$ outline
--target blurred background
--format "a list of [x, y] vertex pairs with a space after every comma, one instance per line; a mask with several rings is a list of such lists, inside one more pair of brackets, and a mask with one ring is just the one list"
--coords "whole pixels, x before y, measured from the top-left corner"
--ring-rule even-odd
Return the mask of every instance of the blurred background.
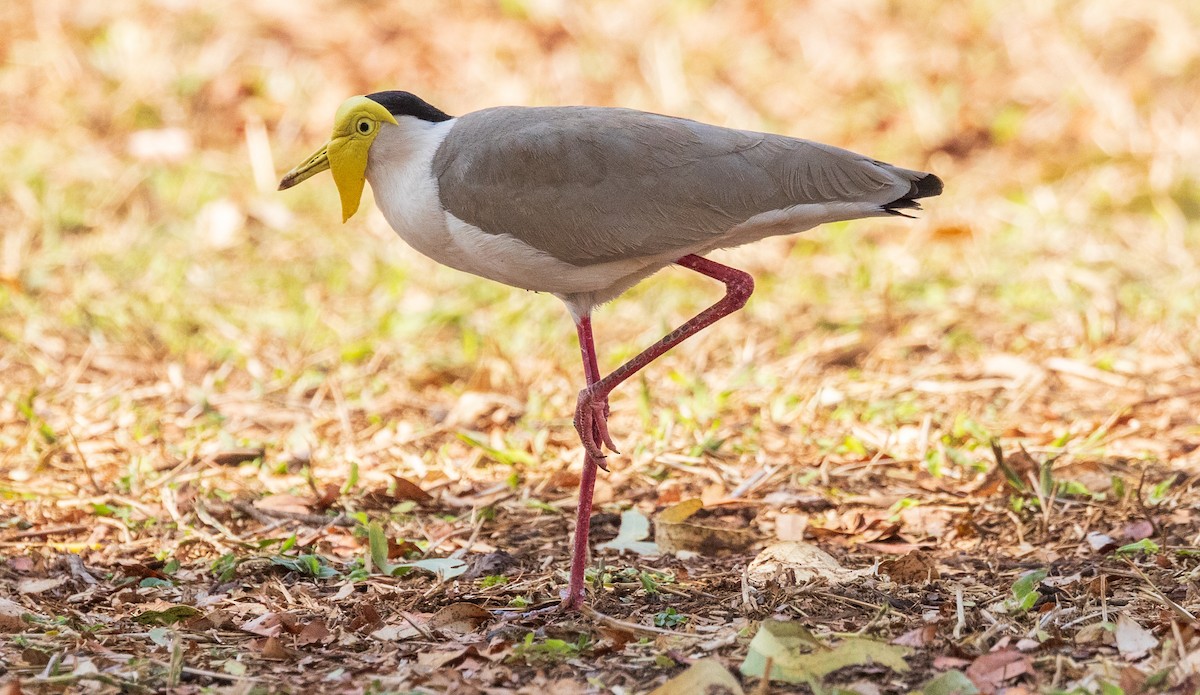
[[[28, 469], [74, 455], [56, 437], [69, 430], [97, 472], [137, 472], [214, 448], [247, 445], [342, 476], [347, 461], [424, 476], [469, 477], [480, 462], [530, 476], [578, 465], [569, 417], [581, 379], [572, 327], [556, 299], [497, 286], [435, 265], [398, 241], [372, 206], [342, 226], [333, 183], [325, 176], [285, 193], [274, 192], [280, 175], [326, 139], [336, 105], [349, 95], [391, 88], [410, 90], [453, 115], [501, 103], [619, 105], [819, 140], [942, 176], [947, 189], [917, 221], [884, 219], [830, 226], [719, 255], [756, 273], [760, 289], [748, 308], [669, 356], [645, 376], [615, 397], [613, 430], [634, 469], [665, 452], [724, 457], [736, 470], [767, 461], [801, 464], [887, 455], [945, 475], [988, 458], [961, 423], [1042, 446], [1099, 428], [1115, 411], [1194, 378], [1200, 346], [1200, 226], [1200, 5], [1191, 2], [858, 0], [810, 2], [776, 0], [355, 2], [125, 0], [117, 2], [49, 0], [0, 6], [0, 352], [0, 458], [14, 490], [29, 483]], [[598, 313], [601, 362], [613, 366], [719, 295], [719, 288], [668, 270]], [[1139, 429], [1130, 450], [1168, 460], [1189, 456]], [[1200, 424], [1182, 409], [1158, 423], [1195, 440]], [[79, 471], [64, 467], [56, 485], [72, 490]], [[284, 490], [295, 480], [262, 475], [261, 485]]]

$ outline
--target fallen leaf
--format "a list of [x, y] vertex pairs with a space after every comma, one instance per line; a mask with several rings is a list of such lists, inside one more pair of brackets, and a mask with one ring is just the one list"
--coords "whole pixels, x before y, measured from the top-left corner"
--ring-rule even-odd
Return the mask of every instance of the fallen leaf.
[[1074, 640], [1076, 644], [1102, 644], [1110, 646], [1115, 646], [1115, 637], [1112, 629], [1113, 625], [1110, 623], [1104, 623], [1098, 622], [1086, 626], [1077, 631], [1074, 636]]
[[1013, 597], [1006, 602], [1006, 607], [1017, 614], [1033, 608], [1042, 595], [1038, 589], [1043, 581], [1048, 575], [1048, 571], [1044, 569], [1036, 569], [1024, 573], [1015, 581], [1011, 590]]
[[984, 695], [996, 694], [1004, 684], [1024, 674], [1032, 673], [1032, 663], [1029, 656], [1014, 649], [1006, 649], [981, 655], [966, 669], [966, 675]]
[[756, 588], [763, 588], [769, 585], [788, 586], [797, 586], [820, 580], [836, 585], [848, 582], [865, 575], [866, 571], [845, 569], [830, 555], [815, 545], [794, 541], [773, 543], [759, 553], [746, 569], [748, 583]]
[[517, 559], [509, 553], [502, 551], [498, 551], [480, 555], [476, 555], [472, 557], [468, 570], [462, 575], [462, 579], [469, 580], [491, 575], [499, 575], [509, 568], [517, 564]]
[[619, 553], [623, 553], [627, 550], [639, 555], [657, 555], [661, 554], [657, 545], [653, 542], [643, 540], [649, 536], [649, 519], [635, 509], [630, 509], [621, 514], [621, 524], [617, 536], [613, 539], [603, 543], [597, 544], [596, 548], [601, 550], [606, 549], [615, 550]]
[[1116, 549], [1119, 545], [1116, 541], [1109, 536], [1099, 532], [1092, 531], [1086, 535], [1085, 540], [1094, 552], [1101, 553], [1107, 553]]
[[1142, 658], [1148, 652], [1159, 644], [1159, 640], [1127, 615], [1123, 614], [1117, 618], [1115, 632], [1116, 646], [1122, 657], [1130, 661]]
[[623, 651], [626, 645], [638, 639], [637, 635], [633, 631], [622, 628], [600, 625], [596, 627], [597, 632], [605, 639], [612, 644], [612, 651], [617, 652]]
[[971, 663], [970, 660], [946, 655], [939, 655], [934, 658], [932, 665], [934, 669], [939, 670], [958, 669], [967, 666]]
[[37, 595], [55, 589], [65, 584], [69, 581], [69, 577], [65, 576], [36, 579], [23, 579], [17, 582], [17, 593]]
[[387, 625], [369, 633], [372, 638], [382, 641], [401, 641], [413, 638], [421, 634], [420, 630], [409, 623], [406, 622], [397, 624]]
[[302, 514], [307, 514], [312, 512], [313, 499], [287, 494], [274, 494], [260, 498], [254, 502], [254, 506], [262, 509], [269, 510]]
[[263, 659], [278, 660], [286, 660], [291, 658], [292, 654], [282, 643], [278, 637], [271, 636], [265, 639], [261, 646], [261, 655]]
[[244, 631], [266, 637], [277, 636], [283, 629], [282, 621], [279, 613], [273, 612], [268, 612], [257, 617], [241, 625], [240, 629]]
[[765, 620], [750, 643], [748, 653], [741, 667], [743, 675], [763, 678], [767, 663], [771, 664], [769, 679], [795, 683], [807, 683], [814, 691], [818, 691], [825, 676], [846, 666], [881, 665], [898, 672], [909, 671], [904, 658], [911, 651], [907, 648], [862, 638], [847, 638], [832, 647], [822, 644], [805, 628], [797, 623], [772, 620]]
[[399, 501], [411, 500], [421, 504], [427, 504], [433, 501], [433, 496], [426, 492], [418, 485], [402, 477], [392, 474], [393, 488], [390, 492], [391, 496]]
[[669, 508], [655, 516], [655, 542], [662, 553], [694, 552], [707, 556], [713, 556], [723, 551], [738, 552], [746, 549], [754, 542], [755, 536], [750, 532], [740, 529], [711, 526], [695, 522], [692, 518], [704, 507], [700, 499], [689, 499]]
[[417, 653], [417, 663], [434, 670], [443, 668], [464, 657], [470, 652], [475, 652], [474, 647], [467, 647], [446, 651], [422, 651]]
[[879, 568], [880, 572], [886, 574], [895, 582], [906, 585], [923, 584], [940, 578], [935, 562], [929, 554], [919, 550], [914, 550], [901, 557], [881, 563]]
[[302, 645], [306, 645], [320, 643], [330, 636], [330, 632], [323, 621], [319, 619], [314, 619], [305, 625], [297, 637], [297, 644]]
[[464, 634], [473, 632], [482, 625], [492, 620], [494, 616], [487, 610], [474, 604], [466, 602], [458, 602], [440, 609], [430, 617], [427, 623], [428, 627], [438, 629], [443, 631]]
[[695, 662], [686, 670], [652, 691], [649, 695], [743, 695], [744, 692], [736, 678], [715, 658], [705, 658]]
[[133, 618], [136, 622], [149, 625], [171, 625], [177, 622], [202, 614], [198, 609], [187, 605], [177, 605], [161, 610], [146, 610]]
[[455, 558], [429, 558], [405, 563], [400, 563], [397, 567], [410, 567], [419, 569], [439, 575], [442, 580], [448, 580], [459, 576], [466, 572], [467, 568], [465, 561]]
[[0, 597], [0, 632], [22, 632], [27, 626], [22, 616], [26, 614], [32, 614], [32, 611], [27, 610], [23, 606], [8, 599]]
[[1154, 525], [1148, 520], [1143, 519], [1137, 521], [1131, 522], [1124, 527], [1122, 534], [1128, 541], [1137, 541], [1152, 537], [1154, 534]]
[[952, 670], [941, 674], [927, 683], [919, 692], [923, 695], [977, 695], [980, 691], [966, 674], [958, 670]]
[[909, 631], [892, 640], [892, 644], [916, 648], [924, 647], [932, 641], [936, 635], [937, 630], [937, 626], [933, 624], [928, 624]]

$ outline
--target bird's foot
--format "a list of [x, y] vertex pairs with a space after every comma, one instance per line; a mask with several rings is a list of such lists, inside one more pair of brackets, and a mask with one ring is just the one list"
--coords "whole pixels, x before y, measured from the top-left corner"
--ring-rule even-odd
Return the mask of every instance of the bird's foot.
[[607, 470], [603, 463], [605, 457], [602, 446], [615, 453], [620, 453], [612, 439], [607, 426], [607, 421], [610, 411], [607, 396], [598, 398], [591, 386], [580, 391], [575, 414], [574, 423], [587, 454]]

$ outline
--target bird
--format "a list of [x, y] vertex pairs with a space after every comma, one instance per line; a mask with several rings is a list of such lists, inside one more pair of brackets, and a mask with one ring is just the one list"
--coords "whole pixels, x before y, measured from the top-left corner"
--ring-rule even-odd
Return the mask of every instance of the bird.
[[[837, 147], [788, 136], [727, 128], [684, 118], [625, 108], [592, 106], [496, 106], [453, 117], [408, 91], [391, 90], [350, 97], [337, 108], [330, 140], [282, 178], [279, 190], [289, 189], [328, 168], [337, 187], [344, 223], [358, 211], [365, 183], [370, 183], [376, 205], [393, 230], [416, 251], [446, 266], [518, 288], [553, 294], [563, 301], [575, 324], [586, 383], [578, 394], [573, 421], [582, 443], [584, 457], [568, 585], [556, 609], [581, 610], [586, 602], [585, 572], [593, 492], [598, 469], [607, 470], [605, 449], [618, 453], [607, 426], [610, 393], [621, 383], [684, 340], [745, 305], [755, 286], [750, 274], [706, 258], [711, 251], [807, 230], [824, 223], [872, 217], [902, 216], [921, 208], [919, 199], [940, 195], [944, 184], [935, 174], [898, 167]], [[675, 264], [725, 284], [725, 296], [607, 375], [598, 368], [592, 325], [592, 311], [656, 272]]]

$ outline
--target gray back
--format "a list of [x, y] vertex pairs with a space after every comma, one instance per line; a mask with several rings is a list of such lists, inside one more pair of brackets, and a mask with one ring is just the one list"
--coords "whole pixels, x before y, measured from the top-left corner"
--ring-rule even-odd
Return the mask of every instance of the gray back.
[[789, 137], [728, 129], [692, 121], [626, 109], [591, 107], [497, 107], [462, 115], [436, 153], [432, 165], [445, 210], [491, 234], [509, 234], [557, 258], [581, 266], [639, 256], [650, 256], [712, 240], [756, 214], [806, 203], [851, 202], [887, 203], [909, 192], [914, 174], [839, 148]]

